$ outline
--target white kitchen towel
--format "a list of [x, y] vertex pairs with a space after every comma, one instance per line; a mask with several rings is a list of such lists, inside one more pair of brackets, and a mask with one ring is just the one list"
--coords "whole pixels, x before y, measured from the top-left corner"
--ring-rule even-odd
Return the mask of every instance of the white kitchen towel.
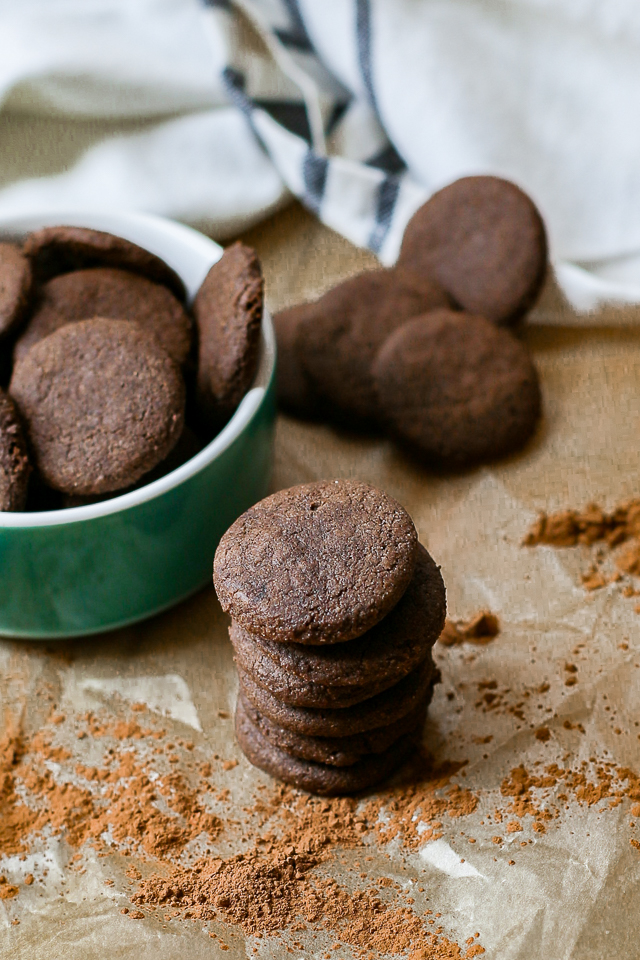
[[585, 312], [605, 301], [640, 303], [640, 4], [632, 0], [114, 0], [0, 0], [0, 214], [74, 208], [144, 209], [194, 223], [223, 238], [266, 216], [294, 193], [327, 224], [389, 263], [395, 262], [406, 221], [434, 190], [467, 173], [493, 173], [513, 179], [534, 197], [547, 223], [556, 276], [572, 303]]

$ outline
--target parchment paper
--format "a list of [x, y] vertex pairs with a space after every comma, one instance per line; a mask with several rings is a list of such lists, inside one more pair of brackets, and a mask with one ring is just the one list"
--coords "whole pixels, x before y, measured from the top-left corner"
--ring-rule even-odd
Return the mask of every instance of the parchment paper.
[[[408, 890], [419, 880], [448, 937], [462, 944], [477, 931], [489, 957], [513, 960], [636, 958], [640, 953], [636, 924], [640, 905], [640, 852], [629, 843], [634, 834], [629, 803], [586, 806], [570, 801], [543, 835], [530, 830], [505, 835], [499, 854], [486, 816], [502, 804], [499, 785], [514, 767], [539, 761], [574, 766], [591, 757], [640, 770], [640, 744], [635, 724], [640, 702], [640, 616], [616, 583], [588, 595], [579, 582], [592, 556], [588, 549], [523, 548], [520, 541], [538, 512], [599, 501], [606, 506], [640, 493], [640, 332], [634, 312], [593, 318], [585, 329], [550, 286], [526, 334], [542, 378], [545, 420], [526, 451], [498, 464], [455, 476], [435, 476], [407, 460], [389, 443], [280, 418], [273, 489], [317, 478], [356, 477], [380, 486], [399, 499], [414, 517], [421, 539], [442, 566], [451, 617], [464, 618], [488, 608], [501, 620], [500, 636], [484, 646], [435, 647], [443, 679], [435, 695], [425, 736], [438, 760], [468, 760], [461, 782], [481, 797], [472, 816], [445, 823], [442, 837], [401, 858], [396, 843], [380, 851], [371, 840], [371, 872], [390, 875]], [[192, 739], [198, 756], [213, 754], [240, 761], [235, 769], [220, 774], [220, 782], [242, 806], [268, 778], [248, 765], [235, 745], [231, 718], [237, 685], [223, 615], [210, 588], [178, 608], [140, 626], [60, 646], [0, 642], [0, 706], [5, 725], [21, 719], [32, 730], [41, 722], [45, 707], [35, 694], [45, 682], [67, 719], [89, 709], [123, 716], [131, 702], [142, 702], [172, 736]], [[199, 923], [179, 922], [164, 928], [150, 917], [134, 922], [119, 912], [129, 897], [124, 858], [87, 856], [83, 875], [66, 870], [70, 850], [61, 839], [43, 841], [36, 856], [49, 859], [46, 885], [23, 887], [15, 900], [0, 902], [0, 957], [4, 960], [85, 960], [90, 957], [136, 957], [145, 960], [292, 956], [278, 940], [246, 941], [239, 929], [217, 925], [230, 949], [224, 954]], [[293, 206], [247, 236], [263, 257], [272, 309], [316, 294], [343, 277], [375, 263]], [[502, 708], [484, 711], [477, 706], [479, 684], [494, 680], [507, 705], [523, 702], [519, 716]], [[1, 859], [0, 870], [15, 884], [34, 867], [32, 857]], [[87, 744], [69, 737], [68, 746], [86, 761]], [[576, 685], [565, 686], [567, 662], [577, 665]], [[534, 733], [544, 723], [551, 733], [544, 743]], [[336, 959], [353, 956], [347, 947], [331, 952]], [[566, 720], [583, 726], [585, 733], [564, 726]], [[425, 906], [416, 893], [415, 911]]]

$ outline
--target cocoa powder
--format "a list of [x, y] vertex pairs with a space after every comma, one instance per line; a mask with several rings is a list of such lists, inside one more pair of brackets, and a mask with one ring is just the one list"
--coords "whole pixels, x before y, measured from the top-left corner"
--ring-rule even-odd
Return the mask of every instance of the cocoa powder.
[[[207, 921], [215, 919], [241, 927], [249, 936], [294, 935], [300, 930], [329, 931], [362, 958], [385, 952], [414, 956], [418, 960], [462, 959], [484, 952], [478, 941], [461, 947], [411, 910], [409, 902], [385, 903], [374, 886], [353, 891], [317, 871], [340, 851], [363, 847], [376, 828], [381, 801], [401, 815], [398, 833], [414, 844], [419, 837], [411, 825], [411, 810], [420, 808], [426, 818], [435, 809], [462, 816], [464, 791], [449, 781], [456, 768], [438, 772], [435, 780], [426, 765], [404, 800], [402, 784], [363, 806], [353, 798], [313, 799], [285, 786], [276, 786], [268, 796], [257, 799], [240, 831], [253, 822], [254, 844], [246, 852], [226, 859], [201, 856], [189, 865], [175, 863], [191, 840], [204, 837], [210, 845], [225, 831], [233, 835], [235, 820], [218, 818], [206, 809], [212, 763], [181, 762], [190, 768], [191, 783], [181, 769], [158, 772], [144, 747], [155, 742], [152, 755], [170, 762], [177, 758], [177, 742], [166, 742], [164, 731], [142, 728], [137, 720], [115, 720], [90, 714], [71, 719], [52, 711], [48, 723], [31, 737], [17, 729], [0, 743], [0, 854], [30, 852], [42, 832], [62, 837], [78, 852], [71, 857], [71, 869], [79, 869], [84, 845], [91, 844], [102, 857], [111, 849], [159, 864], [161, 871], [144, 879], [134, 865], [126, 873], [139, 886], [131, 901], [135, 909], [122, 912], [130, 919], [143, 919], [145, 910], [170, 909], [175, 917]], [[80, 727], [74, 733], [79, 742], [106, 742], [101, 765], [80, 764], [56, 739], [70, 723]], [[3, 878], [0, 882], [0, 899], [17, 899], [21, 888]], [[219, 760], [221, 770], [233, 770], [236, 763]], [[193, 743], [179, 744], [189, 757]], [[378, 834], [383, 841], [391, 838], [391, 830]], [[60, 768], [59, 774], [51, 771], [51, 761]], [[29, 873], [25, 887], [35, 881]], [[222, 790], [217, 799], [228, 799]], [[433, 800], [442, 788], [443, 797]]]
[[142, 883], [132, 902], [136, 905], [178, 909], [182, 917], [206, 921], [218, 919], [241, 927], [246, 934], [259, 936], [287, 931], [293, 934], [308, 929], [331, 932], [343, 943], [356, 949], [356, 957], [376, 956], [382, 953], [394, 955], [411, 953], [412, 957], [428, 960], [470, 958], [486, 952], [478, 942], [466, 950], [442, 935], [442, 930], [430, 931], [424, 920], [407, 907], [390, 906], [381, 900], [373, 888], [349, 892], [334, 879], [314, 877], [311, 872], [318, 862], [313, 855], [280, 851], [267, 856], [255, 850], [248, 854], [225, 861], [201, 860], [190, 869], [175, 868], [167, 878], [152, 878]]
[[623, 575], [640, 576], [640, 499], [631, 499], [616, 506], [612, 511], [608, 512], [595, 503], [588, 504], [583, 510], [569, 509], [550, 514], [541, 513], [524, 538], [523, 546], [547, 545], [559, 548], [575, 546], [579, 544], [590, 546], [602, 543], [611, 553], [616, 569], [612, 572], [605, 572], [602, 568], [603, 554], [596, 554], [589, 568], [582, 576], [582, 584], [587, 591], [593, 591], [622, 579]]
[[[436, 766], [426, 752], [419, 752], [405, 771], [405, 777], [399, 785], [383, 789], [377, 796], [366, 803], [364, 810], [368, 819], [375, 824], [374, 828], [379, 840], [385, 844], [399, 837], [407, 848], [416, 849], [430, 840], [437, 840], [443, 835], [442, 822], [445, 817], [456, 819], [470, 815], [478, 806], [479, 798], [470, 790], [452, 782], [452, 777], [465, 767], [465, 763], [449, 763]], [[379, 817], [383, 810], [386, 815], [383, 820]]]
[[4, 875], [0, 875], [0, 900], [8, 900], [13, 898], [18, 895], [19, 891], [18, 887], [9, 883]]
[[304, 797], [288, 787], [277, 788], [270, 803], [263, 808], [263, 814], [278, 812], [282, 834], [266, 832], [249, 852], [227, 859], [201, 859], [190, 867], [175, 866], [167, 876], [153, 876], [141, 882], [131, 901], [136, 906], [162, 910], [169, 908], [183, 919], [218, 920], [240, 926], [246, 934], [258, 936], [307, 931], [328, 931], [353, 948], [359, 957], [377, 956], [381, 952], [393, 955], [409, 953], [420, 960], [462, 960], [485, 952], [477, 941], [466, 950], [443, 935], [442, 930], [429, 931], [429, 922], [405, 906], [383, 902], [374, 888], [350, 892], [334, 879], [316, 875], [315, 868], [335, 857], [337, 850], [361, 847], [380, 810], [375, 803], [367, 804], [360, 813], [356, 801], [348, 799], [326, 800]]
[[[557, 764], [548, 764], [538, 773], [532, 773], [522, 765], [514, 768], [501, 784], [501, 795], [512, 800], [505, 812], [521, 817], [531, 816], [534, 820], [534, 831], [541, 833], [546, 831], [545, 823], [559, 818], [561, 813], [560, 806], [565, 806], [570, 798], [580, 806], [590, 807], [606, 801], [606, 809], [612, 809], [618, 806], [625, 800], [638, 804], [640, 800], [640, 777], [628, 767], [619, 767], [612, 762], [597, 762], [595, 758], [590, 761], [584, 761], [575, 769], [561, 767]], [[548, 799], [552, 792], [556, 793], [560, 786], [563, 790], [552, 803]], [[630, 812], [636, 817], [638, 809], [634, 806]]]
[[445, 646], [452, 646], [466, 643], [484, 644], [489, 642], [500, 633], [499, 619], [489, 611], [481, 611], [467, 621], [446, 619], [445, 625], [438, 642]]
[[[476, 811], [484, 817], [464, 842], [493, 841], [497, 854], [503, 845], [502, 836], [490, 836], [499, 823], [501, 835], [520, 834], [528, 845], [527, 832], [543, 833], [559, 822], [569, 802], [604, 810], [627, 803], [632, 817], [640, 817], [640, 778], [631, 770], [595, 760], [574, 767], [556, 764], [516, 766], [486, 798], [465, 781], [465, 763], [435, 763], [426, 753], [418, 754], [395, 781], [377, 794], [363, 798], [315, 799], [286, 786], [258, 787], [254, 804], [241, 812], [223, 789], [215, 791], [210, 780], [214, 767], [233, 776], [234, 765], [217, 756], [205, 761], [192, 742], [170, 739], [163, 729], [142, 726], [138, 715], [128, 719], [91, 715], [65, 717], [54, 711], [43, 728], [30, 736], [17, 729], [0, 744], [0, 854], [31, 852], [42, 831], [64, 838], [73, 850], [69, 868], [82, 870], [82, 849], [89, 843], [103, 856], [113, 850], [148, 862], [142, 872], [134, 865], [126, 872], [132, 884], [131, 907], [120, 911], [129, 919], [153, 922], [214, 921], [239, 927], [249, 937], [277, 937], [304, 950], [293, 938], [304, 936], [306, 944], [329, 934], [360, 958], [376, 957], [383, 952], [413, 960], [462, 960], [485, 952], [475, 936], [460, 946], [425, 908], [414, 909], [414, 898], [388, 877], [359, 870], [359, 885], [332, 875], [347, 850], [360, 857], [393, 841], [409, 855], [428, 842], [442, 837]], [[101, 764], [81, 763], [64, 744], [72, 734], [79, 743], [105, 744]], [[507, 697], [493, 680], [480, 684], [483, 710]], [[19, 906], [21, 887], [6, 877], [0, 884], [0, 898]], [[534, 734], [542, 749], [552, 739], [549, 727], [539, 726]], [[210, 853], [189, 855], [188, 844], [196, 839], [207, 844]], [[221, 857], [219, 843], [223, 838], [236, 854]], [[226, 813], [212, 814], [210, 798], [214, 796]], [[631, 847], [640, 850], [640, 841], [630, 837]], [[35, 882], [29, 873], [24, 886]], [[567, 729], [581, 726], [565, 721]]]
[[640, 499], [631, 499], [616, 506], [613, 511], [607, 512], [597, 504], [591, 502], [582, 510], [568, 509], [549, 514], [542, 512], [523, 540], [523, 544], [529, 546], [545, 544], [557, 547], [567, 547], [579, 544], [591, 545], [604, 540], [611, 549], [628, 540], [640, 538]]
[[[185, 779], [172, 772], [150, 781], [148, 763], [138, 761], [133, 751], [127, 750], [107, 756], [108, 764], [99, 768], [75, 764], [74, 774], [85, 782], [82, 786], [69, 782], [58, 782], [44, 761], [64, 762], [72, 758], [68, 750], [52, 746], [46, 731], [40, 731], [30, 740], [20, 733], [6, 734], [0, 743], [0, 852], [5, 855], [24, 852], [28, 838], [47, 829], [55, 835], [63, 835], [70, 846], [77, 848], [90, 841], [98, 848], [103, 847], [102, 835], [108, 830], [116, 843], [156, 858], [181, 851], [189, 841], [204, 833], [212, 841], [221, 830], [221, 821], [204, 809], [197, 790], [190, 789]], [[155, 804], [160, 795], [173, 815], [162, 814]], [[23, 790], [35, 801], [28, 805], [23, 798]]]

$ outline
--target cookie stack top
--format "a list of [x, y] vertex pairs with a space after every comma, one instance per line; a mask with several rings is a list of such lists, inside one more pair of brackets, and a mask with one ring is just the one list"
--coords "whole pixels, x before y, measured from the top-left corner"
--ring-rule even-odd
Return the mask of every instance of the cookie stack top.
[[240, 677], [240, 694], [236, 715], [236, 730], [241, 747], [254, 764], [291, 783], [317, 793], [341, 793], [361, 789], [390, 772], [415, 745], [438, 674], [430, 651], [441, 631], [445, 614], [445, 590], [438, 567], [418, 541], [413, 522], [401, 505], [381, 491], [357, 481], [337, 480], [302, 485], [277, 493], [248, 510], [223, 536], [214, 560], [214, 581], [222, 607], [233, 616], [230, 633]]
[[400, 505], [382, 492], [357, 481], [339, 480], [297, 486], [270, 496], [243, 514], [222, 538], [214, 560], [214, 580], [222, 607], [240, 625], [266, 639], [307, 644], [337, 643], [347, 641], [368, 631], [394, 607], [406, 589], [414, 572], [418, 549], [417, 533], [410, 517]]

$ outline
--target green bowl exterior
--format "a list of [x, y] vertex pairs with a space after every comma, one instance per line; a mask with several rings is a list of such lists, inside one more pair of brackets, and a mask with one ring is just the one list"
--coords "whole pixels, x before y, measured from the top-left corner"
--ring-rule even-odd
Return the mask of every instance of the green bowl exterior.
[[259, 406], [241, 434], [207, 466], [169, 491], [132, 507], [103, 516], [60, 525], [0, 528], [0, 635], [37, 639], [60, 638], [101, 632], [141, 620], [170, 607], [212, 581], [212, 559], [221, 536], [238, 516], [267, 494], [270, 479], [275, 421], [275, 379], [273, 375]]

